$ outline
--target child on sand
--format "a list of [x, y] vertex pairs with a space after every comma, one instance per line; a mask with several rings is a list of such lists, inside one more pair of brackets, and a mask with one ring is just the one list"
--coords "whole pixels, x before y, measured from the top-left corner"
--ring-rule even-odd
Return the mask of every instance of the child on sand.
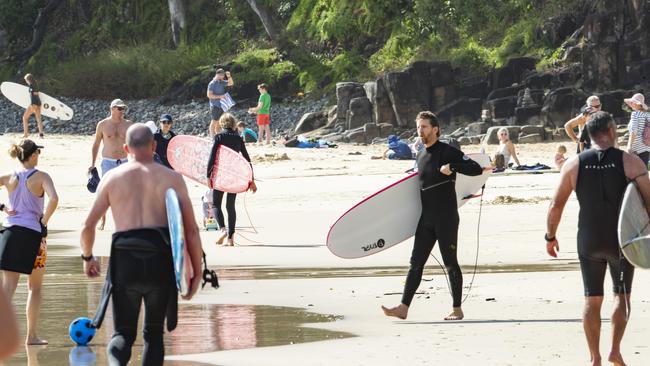
[[566, 154], [567, 150], [565, 146], [563, 145], [559, 145], [556, 152], [555, 157], [555, 164], [558, 169], [561, 169], [564, 163], [567, 159], [564, 155]]
[[249, 143], [253, 142], [251, 143], [257, 142], [258, 138], [257, 134], [251, 129], [246, 127], [246, 123], [241, 121], [237, 123], [238, 132], [244, 141], [244, 142]]

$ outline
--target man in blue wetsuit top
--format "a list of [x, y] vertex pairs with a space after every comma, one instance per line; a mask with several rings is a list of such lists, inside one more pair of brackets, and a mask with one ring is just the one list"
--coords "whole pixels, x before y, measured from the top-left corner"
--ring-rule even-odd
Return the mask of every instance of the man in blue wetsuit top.
[[453, 310], [444, 320], [459, 320], [465, 317], [461, 309], [462, 285], [462, 274], [457, 259], [457, 242], [459, 219], [455, 186], [456, 174], [459, 173], [470, 176], [482, 175], [484, 169], [477, 163], [465, 155], [459, 150], [439, 140], [440, 126], [436, 115], [428, 110], [418, 113], [416, 120], [418, 136], [422, 139], [425, 147], [418, 152], [417, 161], [421, 191], [422, 212], [416, 230], [409, 271], [407, 276], [401, 304], [392, 308], [381, 307], [386, 315], [406, 319], [414, 295], [421, 281], [424, 267], [432, 249], [438, 240], [440, 251], [448, 274], [453, 300]]

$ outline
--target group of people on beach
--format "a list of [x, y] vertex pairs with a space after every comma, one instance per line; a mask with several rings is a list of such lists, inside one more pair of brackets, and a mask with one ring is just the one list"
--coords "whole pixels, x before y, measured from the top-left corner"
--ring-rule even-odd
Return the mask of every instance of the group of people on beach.
[[[84, 273], [90, 277], [100, 276], [100, 264], [93, 254], [96, 226], [103, 228], [106, 210], [112, 209], [115, 231], [112, 237], [111, 257], [99, 309], [93, 323], [100, 326], [111, 297], [115, 333], [106, 349], [110, 365], [126, 365], [131, 357], [131, 348], [135, 340], [140, 304], [145, 302], [143, 365], [162, 365], [164, 357], [163, 335], [165, 320], [169, 332], [177, 326], [177, 300], [165, 205], [165, 193], [170, 187], [177, 192], [182, 213], [186, 242], [194, 274], [186, 300], [197, 292], [201, 277], [202, 245], [187, 188], [181, 175], [173, 170], [167, 158], [166, 147], [174, 136], [172, 115], [162, 114], [155, 132], [144, 124], [131, 122], [124, 117], [128, 107], [120, 98], [110, 103], [110, 116], [97, 123], [89, 171], [96, 170], [97, 157], [101, 156], [101, 182], [81, 232], [81, 256]], [[608, 265], [612, 277], [615, 302], [612, 318], [613, 336], [608, 360], [616, 365], [624, 365], [620, 345], [629, 317], [630, 297], [634, 268], [621, 254], [616, 233], [619, 207], [626, 185], [635, 182], [650, 211], [650, 182], [647, 165], [650, 149], [650, 130], [646, 141], [646, 124], [650, 124], [650, 115], [640, 93], [624, 101], [634, 110], [629, 126], [630, 136], [626, 151], [617, 148], [617, 132], [613, 117], [602, 110], [598, 96], [588, 97], [585, 111], [566, 124], [567, 133], [578, 145], [579, 154], [566, 159], [560, 150], [555, 162], [563, 160], [559, 183], [548, 210], [545, 240], [547, 253], [555, 258], [560, 247], [556, 235], [564, 207], [571, 193], [575, 191], [580, 205], [577, 242], [585, 299], [583, 323], [593, 366], [602, 364], [599, 346], [604, 279]], [[441, 127], [436, 114], [422, 110], [416, 118], [417, 133], [422, 145], [416, 156], [422, 207], [401, 302], [395, 307], [382, 307], [385, 315], [406, 320], [415, 293], [420, 284], [426, 262], [437, 241], [450, 284], [453, 308], [444, 320], [463, 320], [462, 299], [463, 275], [457, 259], [459, 218], [454, 184], [457, 174], [475, 176], [491, 171], [492, 167], [482, 167], [453, 146], [440, 141]], [[46, 253], [47, 227], [59, 201], [53, 181], [47, 173], [36, 169], [43, 146], [27, 139], [11, 146], [10, 155], [18, 160], [23, 168], [0, 177], [0, 184], [9, 191], [9, 204], [0, 204], [0, 209], [6, 216], [0, 236], [0, 268], [3, 272], [0, 296], [0, 316], [6, 318], [10, 325], [0, 336], [18, 335], [7, 304], [15, 292], [20, 274], [28, 274], [27, 344], [46, 344], [36, 333]], [[217, 149], [223, 145], [239, 152], [250, 162], [245, 142], [245, 126], [239, 125], [234, 116], [224, 110], [227, 87], [234, 85], [233, 76], [219, 68], [208, 88], [211, 118], [209, 130], [214, 137], [206, 175], [210, 179]], [[236, 194], [226, 193], [227, 227], [220, 207], [225, 192], [212, 190], [218, 224], [223, 229], [219, 241], [234, 245]], [[257, 113], [261, 139], [270, 142], [269, 116], [270, 100], [266, 85], [259, 84], [260, 100], [249, 112]], [[499, 131], [499, 153], [519, 163], [505, 128]], [[9, 338], [0, 349], [0, 357], [7, 354], [1, 351], [13, 343]], [[257, 189], [254, 179], [248, 188], [255, 193]]]

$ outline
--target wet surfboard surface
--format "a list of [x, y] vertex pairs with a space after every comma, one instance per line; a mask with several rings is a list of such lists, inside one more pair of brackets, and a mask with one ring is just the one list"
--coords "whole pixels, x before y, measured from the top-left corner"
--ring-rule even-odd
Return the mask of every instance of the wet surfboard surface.
[[178, 290], [181, 295], [188, 295], [190, 288], [190, 283], [193, 273], [192, 267], [185, 240], [183, 222], [179, 201], [175, 189], [169, 188], [166, 192], [166, 204], [167, 216], [170, 234], [176, 285]]
[[[208, 186], [207, 169], [209, 158], [213, 144], [211, 140], [193, 136], [177, 135], [170, 140], [167, 150], [167, 157], [174, 170], [187, 177], [201, 184]], [[221, 145], [218, 150], [211, 180], [214, 188], [227, 193], [241, 193], [247, 190], [253, 178], [251, 164], [239, 153], [225, 146]]]
[[[414, 235], [421, 212], [420, 185], [417, 173], [413, 173], [383, 188], [360, 201], [338, 218], [330, 228], [326, 242], [328, 249], [337, 256], [348, 259], [360, 258], [377, 253], [402, 242]], [[458, 207], [462, 206], [478, 192], [487, 180], [491, 173], [485, 172], [481, 175], [473, 177], [457, 174], [455, 185], [457, 196]], [[484, 167], [490, 163], [489, 156], [485, 154], [469, 154], [468, 156]]]
[[[39, 91], [39, 97], [41, 101], [41, 115], [48, 117], [63, 120], [69, 120], [73, 118], [74, 113], [72, 109], [57, 99]], [[23, 108], [27, 108], [31, 104], [31, 100], [28, 86], [10, 82], [3, 82], [0, 86], [0, 90], [5, 97], [15, 104]]]
[[624, 255], [630, 263], [639, 268], [650, 269], [650, 218], [646, 210], [644, 201], [636, 185], [632, 181], [626, 188], [623, 198], [619, 215], [618, 232], [619, 244]]

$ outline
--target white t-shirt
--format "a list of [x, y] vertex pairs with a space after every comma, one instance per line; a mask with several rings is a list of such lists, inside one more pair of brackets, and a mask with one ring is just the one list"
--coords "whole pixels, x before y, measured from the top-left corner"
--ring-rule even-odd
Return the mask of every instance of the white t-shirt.
[[645, 145], [643, 142], [643, 134], [646, 122], [650, 123], [650, 113], [642, 111], [633, 111], [631, 115], [630, 121], [628, 125], [628, 130], [630, 133], [634, 132], [636, 136], [631, 146], [632, 152], [637, 153], [642, 153], [650, 150], [650, 146]]

